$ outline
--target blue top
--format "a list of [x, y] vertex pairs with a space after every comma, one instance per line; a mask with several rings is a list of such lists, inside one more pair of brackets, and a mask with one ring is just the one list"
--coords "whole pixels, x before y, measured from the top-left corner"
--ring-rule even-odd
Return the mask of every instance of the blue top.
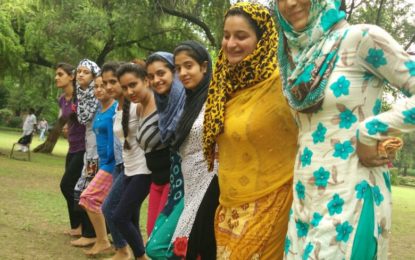
[[97, 146], [97, 150], [99, 158], [99, 169], [107, 172], [112, 174], [115, 166], [114, 146], [113, 123], [113, 119], [117, 105], [117, 101], [114, 101], [110, 108], [103, 112], [101, 110], [97, 112], [93, 122], [93, 130], [96, 136]]

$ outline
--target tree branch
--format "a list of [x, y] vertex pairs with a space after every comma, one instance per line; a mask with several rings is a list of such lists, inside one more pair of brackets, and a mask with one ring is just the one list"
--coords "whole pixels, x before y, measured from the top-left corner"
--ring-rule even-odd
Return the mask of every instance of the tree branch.
[[104, 48], [102, 50], [96, 59], [96, 61], [97, 65], [101, 67], [104, 63], [107, 55], [114, 49], [113, 37], [111, 37], [105, 44]]
[[415, 34], [414, 34], [411, 39], [409, 43], [406, 45], [404, 49], [405, 49], [406, 52], [410, 47], [412, 44], [413, 43], [415, 42]]
[[144, 36], [136, 40], [132, 40], [115, 44], [111, 38], [105, 45], [103, 49], [97, 58], [96, 61], [99, 66], [101, 66], [105, 61], [106, 56], [112, 51], [118, 48], [131, 46], [135, 44], [136, 45], [140, 48], [144, 50], [150, 51], [152, 52], [157, 50], [155, 49], [150, 47], [146, 47], [142, 45], [141, 44], [142, 41], [148, 40], [155, 36], [162, 35], [169, 32], [180, 31], [182, 29], [172, 28], [152, 33]]
[[347, 13], [347, 21], [351, 21], [350, 20], [352, 16], [353, 10], [354, 12], [355, 4], [355, 0], [352, 0], [352, 3], [351, 3], [349, 11]]
[[215, 39], [212, 34], [210, 28], [207, 26], [208, 25], [197, 18], [188, 14], [180, 12], [179, 11], [162, 6], [160, 2], [158, 1], [157, 0], [157, 4], [161, 11], [162, 11], [173, 16], [179, 17], [199, 26], [205, 33], [210, 43], [213, 47], [216, 47], [216, 43]]
[[380, 5], [378, 10], [375, 24], [378, 25], [379, 25], [382, 12], [384, 1], [385, 0], [381, 0]]
[[24, 59], [25, 61], [29, 63], [38, 65], [50, 68], [53, 68], [55, 64], [44, 58], [38, 53], [36, 53], [34, 58], [30, 57], [26, 52]]

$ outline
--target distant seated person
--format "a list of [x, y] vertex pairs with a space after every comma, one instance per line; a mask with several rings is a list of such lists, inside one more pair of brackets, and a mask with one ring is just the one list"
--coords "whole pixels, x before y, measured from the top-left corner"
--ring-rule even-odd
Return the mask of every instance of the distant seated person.
[[37, 126], [37, 127], [39, 131], [39, 139], [42, 141], [46, 140], [45, 139], [45, 134], [48, 130], [48, 123], [45, 118], [42, 118], [39, 122]]
[[28, 144], [30, 144], [32, 139], [32, 135], [36, 128], [37, 119], [34, 113], [34, 109], [30, 108], [27, 116], [25, 119], [23, 126], [23, 132], [22, 137], [17, 141], [20, 145], [19, 151], [26, 152], [28, 151]]

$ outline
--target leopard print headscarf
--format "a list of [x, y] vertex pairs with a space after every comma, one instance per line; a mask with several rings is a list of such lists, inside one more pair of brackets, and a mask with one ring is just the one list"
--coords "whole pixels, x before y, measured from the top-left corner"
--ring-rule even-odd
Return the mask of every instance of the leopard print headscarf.
[[233, 9], [240, 9], [251, 17], [262, 33], [262, 35], [258, 42], [255, 50], [236, 65], [231, 66], [228, 62], [226, 57], [222, 49], [220, 50], [216, 64], [216, 69], [209, 87], [208, 95], [204, 120], [204, 135], [203, 139], [204, 143], [204, 154], [209, 166], [209, 170], [212, 170], [214, 158], [216, 140], [217, 136], [223, 132], [224, 124], [225, 106], [231, 95], [233, 93], [239, 90], [251, 87], [269, 78], [277, 67], [277, 57], [278, 37], [274, 21], [270, 13], [266, 7], [260, 4], [255, 4], [247, 2], [241, 2], [232, 6], [228, 12]]

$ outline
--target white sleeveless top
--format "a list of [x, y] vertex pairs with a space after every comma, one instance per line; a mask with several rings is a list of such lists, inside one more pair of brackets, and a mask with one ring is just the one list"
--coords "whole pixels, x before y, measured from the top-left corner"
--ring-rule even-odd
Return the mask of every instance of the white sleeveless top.
[[[130, 106], [129, 117], [129, 132], [127, 138], [129, 144], [131, 148], [130, 150], [123, 149], [122, 153], [124, 164], [124, 174], [127, 176], [131, 176], [141, 174], [148, 174], [152, 173], [148, 169], [146, 163], [144, 152], [138, 144], [135, 136], [137, 132], [139, 125], [139, 119], [136, 113], [137, 108], [137, 104], [131, 102]], [[122, 126], [122, 108], [120, 111], [117, 107], [114, 123], [113, 129], [114, 133], [119, 139], [123, 146], [125, 140], [123, 131]]]

